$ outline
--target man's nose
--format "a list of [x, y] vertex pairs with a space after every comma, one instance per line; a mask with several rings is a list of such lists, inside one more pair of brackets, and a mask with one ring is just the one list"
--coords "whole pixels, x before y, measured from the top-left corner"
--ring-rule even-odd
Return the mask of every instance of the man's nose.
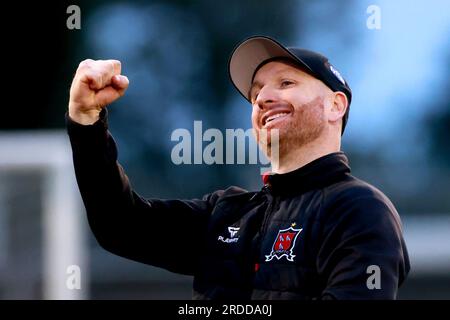
[[277, 91], [272, 88], [267, 86], [260, 89], [257, 98], [255, 102], [261, 110], [262, 109], [266, 108], [271, 105], [269, 104], [276, 102], [278, 99]]

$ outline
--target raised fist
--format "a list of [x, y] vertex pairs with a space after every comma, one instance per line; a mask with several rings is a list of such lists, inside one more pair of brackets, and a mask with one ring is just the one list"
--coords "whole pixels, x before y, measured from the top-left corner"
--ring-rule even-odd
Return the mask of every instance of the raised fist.
[[69, 115], [72, 120], [84, 125], [92, 124], [98, 120], [100, 111], [107, 105], [112, 103], [124, 94], [130, 82], [126, 76], [121, 75], [121, 63], [117, 60], [95, 60], [87, 59], [80, 63], [73, 80], [70, 91], [69, 110]]

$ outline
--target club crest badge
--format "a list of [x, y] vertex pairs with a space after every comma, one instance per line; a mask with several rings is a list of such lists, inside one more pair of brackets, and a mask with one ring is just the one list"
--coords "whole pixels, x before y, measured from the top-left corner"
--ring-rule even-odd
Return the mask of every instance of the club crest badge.
[[294, 229], [291, 225], [291, 227], [279, 231], [276, 238], [274, 243], [270, 254], [265, 256], [266, 257], [265, 261], [267, 262], [272, 260], [273, 258], [277, 258], [279, 261], [282, 257], [286, 257], [287, 260], [293, 262], [294, 256], [293, 251], [297, 238], [302, 230], [303, 229]]

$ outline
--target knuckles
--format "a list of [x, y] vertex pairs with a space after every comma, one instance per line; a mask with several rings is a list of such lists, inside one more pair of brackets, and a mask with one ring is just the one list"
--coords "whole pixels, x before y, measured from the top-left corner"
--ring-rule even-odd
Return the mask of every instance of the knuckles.
[[85, 59], [79, 63], [77, 70], [77, 74], [87, 74], [106, 75], [110, 73], [113, 74], [118, 72], [120, 75], [121, 66], [121, 62], [118, 60], [101, 60]]
[[79, 64], [78, 68], [79, 70], [82, 69], [90, 68], [92, 67], [92, 63], [95, 61], [91, 59], [86, 59], [82, 61]]

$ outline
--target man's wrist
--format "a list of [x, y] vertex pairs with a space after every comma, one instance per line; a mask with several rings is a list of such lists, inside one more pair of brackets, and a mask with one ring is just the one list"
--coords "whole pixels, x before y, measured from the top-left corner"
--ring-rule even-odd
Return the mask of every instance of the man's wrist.
[[99, 116], [101, 109], [99, 110], [90, 110], [92, 111], [87, 113], [79, 112], [75, 112], [71, 111], [71, 109], [69, 106], [68, 114], [71, 120], [78, 123], [78, 124], [85, 125], [91, 125], [98, 121], [99, 120]]
[[107, 108], [103, 108], [99, 115], [99, 119], [94, 123], [90, 125], [85, 125], [81, 123], [74, 121], [69, 115], [69, 110], [65, 114], [65, 122], [68, 133], [72, 140], [77, 141], [84, 145], [94, 144], [98, 144], [100, 140], [103, 141], [106, 136], [106, 133], [108, 129]]

